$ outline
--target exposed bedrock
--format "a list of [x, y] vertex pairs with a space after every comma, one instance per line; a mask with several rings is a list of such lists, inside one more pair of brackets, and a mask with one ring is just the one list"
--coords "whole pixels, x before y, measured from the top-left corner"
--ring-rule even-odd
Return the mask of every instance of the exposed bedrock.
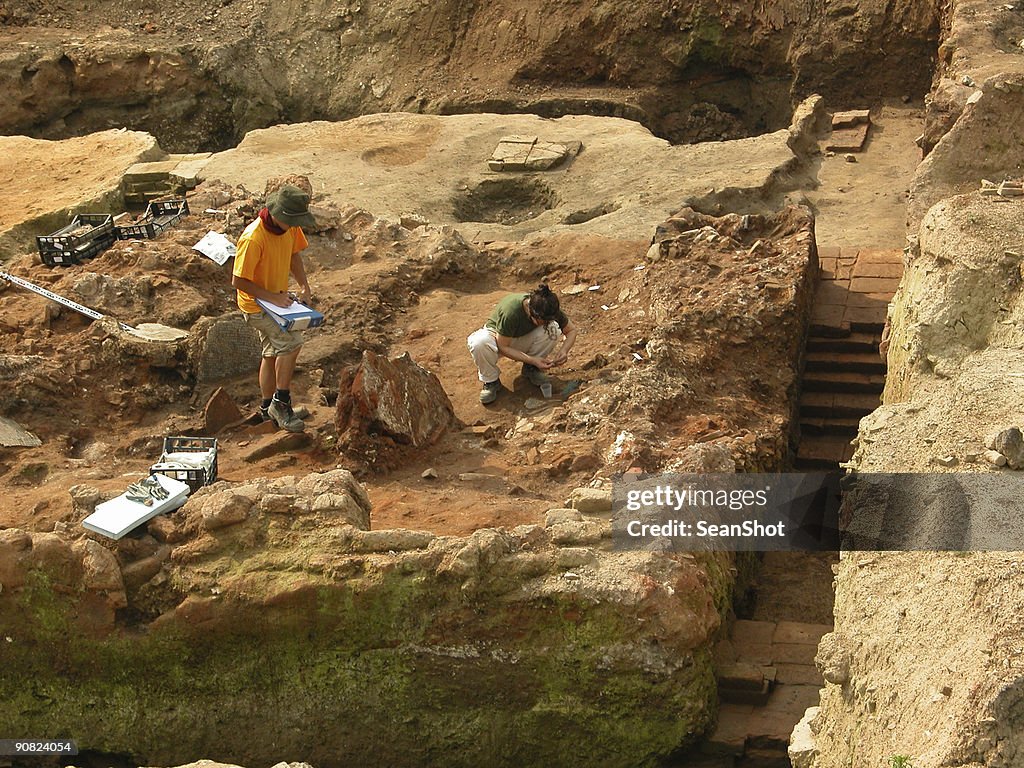
[[[732, 578], [728, 555], [681, 556], [610, 552], [608, 521], [568, 514], [549, 515], [548, 525], [478, 531], [465, 539], [407, 530], [366, 531], [369, 502], [350, 472], [338, 471], [231, 485], [220, 482], [194, 495], [179, 513], [151, 521], [147, 535], [112, 542], [11, 530], [0, 532], [0, 656], [6, 673], [0, 679], [0, 720], [13, 732], [74, 732], [82, 749], [131, 755], [142, 764], [177, 764], [200, 753], [225, 762], [257, 765], [301, 756], [316, 765], [648, 765], [700, 734], [714, 716], [715, 687], [709, 643], [727, 606]], [[94, 505], [98, 494], [77, 488], [77, 504]], [[252, 728], [260, 721], [276, 723], [272, 729]]]

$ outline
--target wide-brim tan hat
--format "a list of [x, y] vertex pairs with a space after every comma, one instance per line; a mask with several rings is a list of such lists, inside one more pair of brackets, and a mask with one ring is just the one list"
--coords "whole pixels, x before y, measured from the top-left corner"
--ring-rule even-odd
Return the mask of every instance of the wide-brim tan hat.
[[267, 196], [267, 207], [271, 215], [280, 222], [290, 227], [312, 228], [316, 224], [314, 216], [309, 212], [309, 195], [297, 187], [293, 186], [284, 186]]

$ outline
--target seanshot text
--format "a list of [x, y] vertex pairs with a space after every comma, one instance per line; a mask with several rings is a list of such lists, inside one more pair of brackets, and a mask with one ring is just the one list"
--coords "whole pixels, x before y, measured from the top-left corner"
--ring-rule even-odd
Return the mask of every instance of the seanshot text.
[[626, 531], [629, 536], [637, 538], [644, 537], [682, 537], [711, 538], [723, 537], [732, 538], [784, 538], [786, 524], [781, 521], [773, 523], [763, 523], [758, 520], [745, 520], [739, 523], [723, 524], [700, 520], [692, 522], [673, 520], [661, 523], [645, 523], [638, 520], [631, 520], [626, 527]]

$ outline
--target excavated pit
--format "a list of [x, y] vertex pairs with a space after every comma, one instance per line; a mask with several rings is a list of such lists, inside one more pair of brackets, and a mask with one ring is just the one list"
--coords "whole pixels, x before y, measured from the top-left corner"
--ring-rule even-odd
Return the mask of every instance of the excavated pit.
[[556, 205], [557, 198], [553, 190], [541, 180], [523, 177], [512, 179], [501, 179], [483, 182], [475, 187], [467, 190], [455, 200], [453, 214], [456, 221], [494, 223], [504, 225], [516, 225], [534, 218]]
[[[732, 24], [693, 25], [676, 7], [649, 26], [648, 38], [666, 40], [672, 55], [656, 64], [641, 64], [649, 51], [634, 51], [617, 70], [614, 56], [574, 28], [559, 38], [559, 45], [524, 62], [506, 79], [461, 81], [454, 69], [410, 84], [399, 68], [386, 77], [346, 69], [339, 42], [361, 17], [358, 8], [316, 28], [298, 51], [265, 78], [252, 76], [271, 56], [257, 45], [248, 61], [241, 50], [250, 38], [223, 46], [196, 39], [191, 47], [174, 50], [159, 40], [164, 31], [156, 20], [157, 30], [131, 42], [145, 50], [117, 51], [122, 43], [103, 38], [68, 46], [63, 32], [31, 53], [23, 53], [11, 75], [18, 105], [2, 127], [4, 132], [58, 139], [116, 126], [150, 131], [167, 151], [221, 150], [233, 146], [246, 131], [283, 122], [341, 119], [383, 111], [405, 110], [439, 114], [531, 112], [546, 117], [581, 114], [627, 117], [675, 144], [753, 136], [787, 126], [793, 101], [811, 92], [823, 92], [832, 104], [857, 105], [882, 97], [922, 96], [930, 82], [938, 24], [925, 7], [906, 9], [907, 18], [921, 23], [869, 36], [872, 50], [843, 48], [836, 37], [818, 54], [806, 49], [794, 62], [783, 53], [792, 33], [783, 29], [783, 19], [760, 20], [756, 42]], [[607, 326], [600, 338], [618, 341], [612, 353], [595, 341], [583, 347], [582, 378], [608, 390], [592, 405], [555, 418], [554, 434], [579, 430], [584, 442], [571, 445], [534, 439], [513, 407], [502, 410], [489, 431], [458, 432], [439, 448], [412, 459], [397, 457], [373, 486], [375, 531], [415, 527], [464, 537], [478, 529], [536, 523], [537, 506], [556, 505], [575, 484], [583, 484], [604, 466], [666, 468], [678, 450], [717, 441], [727, 443], [742, 470], [775, 470], [786, 466], [793, 437], [788, 419], [797, 408], [794, 388], [780, 398], [779, 423], [763, 429], [749, 403], [780, 392], [769, 361], [754, 366], [751, 355], [765, 350], [754, 345], [741, 355], [720, 353], [702, 318], [661, 310], [674, 327], [657, 338], [628, 336], [632, 326]], [[576, 313], [592, 328], [602, 324], [631, 286], [611, 279], [616, 264], [639, 259], [647, 243], [593, 251], [591, 243], [566, 249], [557, 242], [538, 253], [503, 244], [479, 259], [461, 253], [448, 273], [408, 274], [404, 253], [380, 255], [410, 236], [389, 224], [370, 217], [347, 220], [336, 231], [357, 232], [354, 243], [333, 235], [315, 240], [309, 255], [318, 273], [348, 267], [371, 279], [369, 287], [336, 286], [330, 309], [354, 318], [352, 332], [310, 345], [309, 392], [322, 398], [319, 419], [336, 404], [338, 375], [367, 347], [385, 351], [397, 336], [432, 368], [465, 354], [460, 333], [448, 333], [438, 318], [460, 329], [479, 319], [502, 291], [549, 278], [562, 289], [585, 283], [604, 284], [606, 294]], [[113, 392], [106, 403], [126, 423], [137, 424], [126, 446], [113, 446], [122, 473], [141, 469], [154, 432], [201, 428], [192, 416], [149, 417], [165, 403], [191, 398], [194, 409], [209, 390], [147, 376], [137, 402]], [[462, 189], [452, 198], [451, 215], [456, 222], [516, 225], [531, 221], [560, 203], [556, 189], [539, 179], [520, 177], [515, 180], [489, 180]], [[46, 331], [76, 330], [83, 334], [83, 356], [96, 355], [93, 367], [68, 364], [73, 374], [61, 398], [81, 389], [103, 390], [106, 376], [125, 392], [136, 382], [136, 360], [124, 368], [112, 363], [99, 338], [89, 339], [83, 323], [65, 318], [47, 320]], [[337, 459], [329, 429], [310, 452], [294, 456], [286, 449], [229, 464], [224, 477], [235, 484], [254, 474], [275, 477], [320, 470]], [[4, 482], [18, 486], [23, 497], [33, 496], [35, 525], [67, 529], [68, 520], [55, 496], [44, 490], [49, 464], [3, 457]], [[426, 688], [460, 675], [458, 650], [445, 646], [418, 658], [381, 661], [390, 674], [407, 674], [407, 664], [427, 667]], [[189, 288], [198, 283], [206, 302], [181, 287], [195, 316], [229, 310], [230, 300], [207, 265], [189, 271]], [[77, 467], [102, 474], [103, 430], [77, 427], [65, 455]], [[157, 603], [161, 611], [134, 605], [117, 610], [120, 628], [138, 629], [166, 611], [179, 612], [169, 623], [203, 620], [205, 609]], [[127, 542], [115, 555], [140, 580], [162, 551], [149, 532], [145, 541]], [[51, 396], [57, 369], [37, 369], [8, 399], [4, 408]], [[601, 421], [625, 415], [637, 416], [638, 429], [620, 430], [620, 434], [648, 434], [623, 455], [595, 449], [619, 446], [618, 435], [599, 433]], [[710, 192], [700, 209], [710, 213], [757, 212], [756, 195]], [[92, 268], [133, 274], [146, 268], [146, 246], [140, 256], [121, 245]], [[362, 152], [365, 164], [400, 171], [416, 153], [406, 148], [378, 147]], [[275, 594], [278, 628], [287, 628], [291, 609], [308, 618], [320, 615], [300, 592]], [[664, 381], [648, 370], [637, 373], [633, 355], [652, 352], [680, 363], [679, 375]], [[619, 212], [619, 205], [597, 200], [560, 218], [566, 226], [587, 224]], [[571, 623], [567, 633], [593, 629], [598, 623], [578, 616], [579, 605], [557, 593], [550, 604]], [[454, 400], [472, 402], [476, 395], [472, 373], [461, 364], [457, 376], [444, 381]], [[690, 276], [701, 289], [721, 279], [722, 295], [728, 292], [731, 266], [712, 262], [705, 275]], [[763, 602], [744, 617], [774, 621], [795, 619], [795, 613]], [[715, 329], [721, 317], [708, 310], [712, 331], [725, 336], [744, 330], [742, 310]], [[250, 377], [240, 377], [227, 385], [239, 402], [252, 407]], [[53, 335], [35, 332], [18, 340], [39, 352], [52, 351]], [[421, 473], [443, 462], [449, 486], [433, 490]], [[816, 560], [801, 567], [827, 592], [831, 573]], [[369, 598], [403, 606], [410, 597], [391, 585]], [[320, 59], [338, 64], [338, 77], [327, 85], [313, 70]], [[325, 643], [317, 646], [316, 670], [333, 669], [339, 664]], [[293, 658], [284, 633], [273, 637], [283, 645], [267, 652], [285, 664]], [[341, 573], [357, 574], [362, 566], [358, 556], [331, 564]], [[464, 619], [460, 612], [423, 639], [424, 646]], [[177, 754], [150, 741], [141, 754], [173, 759]], [[238, 751], [250, 760], [278, 754], [264, 742], [252, 752]], [[266, 442], [264, 437], [234, 437], [237, 452], [257, 453], [244, 442]], [[363, 603], [353, 615], [377, 628], [378, 617]], [[418, 575], [424, 558], [410, 556], [397, 567]], [[513, 379], [513, 403], [520, 404], [529, 395], [521, 380]], [[104, 493], [112, 491], [121, 479], [115, 474], [95, 481]], [[267, 570], [286, 573], [303, 560], [272, 562]], [[264, 533], [254, 529], [230, 544], [245, 547]], [[293, 693], [303, 697], [327, 684], [319, 678]], [[198, 218], [188, 225], [190, 236], [215, 223]], [[571, 559], [583, 556], [575, 551], [557, 555], [572, 568], [587, 567]], [[448, 595], [429, 591], [416, 597], [437, 605]], [[778, 300], [777, 287], [760, 285], [754, 293]], [[414, 66], [427, 69], [432, 48], [424, 47]], [[106, 750], [123, 753], [127, 741], [115, 735]], [[607, 47], [610, 31], [583, 26]], [[673, 426], [673, 439], [659, 442], [655, 436], [667, 423]], [[705, 306], [715, 291], [703, 291], [688, 308]], [[368, 678], [344, 678], [354, 696]], [[738, 240], [746, 250], [760, 239], [757, 230]], [[715, 588], [731, 580], [709, 566]], [[523, 678], [523, 698], [533, 694], [536, 680]], [[318, 768], [333, 765], [329, 751], [318, 753]], [[388, 690], [380, 698], [388, 706], [404, 702]], [[567, 540], [578, 549], [595, 545], [585, 537]], [[488, 571], [484, 583], [497, 592], [499, 578]], [[203, 590], [221, 589], [216, 582], [195, 579]], [[472, 37], [470, 20], [461, 19], [460, 34]], [[717, 595], [719, 614], [728, 617], [727, 602]], [[503, 434], [515, 448], [496, 451]], [[381, 650], [360, 646], [352, 658]], [[56, 410], [72, 419], [83, 415], [63, 407]], [[523, 755], [551, 760], [552, 753], [542, 751]], [[787, 360], [799, 360], [800, 349], [787, 349]], [[19, 312], [19, 322], [31, 323], [32, 312]], [[385, 631], [383, 647], [400, 640]], [[138, 599], [141, 588], [133, 582], [128, 595]], [[465, 49], [452, 64], [468, 65]], [[809, 295], [800, 293], [803, 311], [809, 311]], [[776, 559], [764, 583], [781, 570]], [[387, 548], [369, 556], [386, 562]], [[500, 722], [489, 733], [501, 743]], [[498, 630], [488, 627], [483, 635], [490, 642]], [[170, 664], [165, 670], [177, 677], [183, 670]], [[263, 702], [271, 712], [286, 702]], [[694, 689], [707, 696], [706, 678]], [[509, 613], [511, 623], [530, 613]], [[261, 681], [269, 685], [281, 682], [271, 676]], [[364, 469], [373, 476], [372, 456]], [[857, 15], [853, 7], [836, 16]], [[801, 589], [790, 582], [778, 590]], [[434, 669], [438, 653], [447, 659]], [[492, 659], [507, 659], [500, 648]], [[199, 546], [188, 556], [202, 558]], [[494, 702], [479, 702], [483, 712]], [[535, 546], [524, 539], [514, 546]], [[79, 650], [68, 646], [69, 659]]]

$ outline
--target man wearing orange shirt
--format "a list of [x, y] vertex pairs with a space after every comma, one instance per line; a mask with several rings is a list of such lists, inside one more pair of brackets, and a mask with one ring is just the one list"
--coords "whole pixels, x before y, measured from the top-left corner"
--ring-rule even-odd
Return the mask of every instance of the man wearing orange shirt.
[[300, 252], [309, 245], [301, 227], [311, 227], [316, 223], [308, 208], [309, 196], [296, 186], [285, 186], [268, 196], [266, 206], [240, 236], [234, 262], [232, 284], [237, 290], [237, 303], [247, 324], [257, 330], [262, 346], [262, 357], [259, 373], [259, 382], [262, 396], [261, 413], [289, 432], [302, 432], [305, 426], [292, 409], [290, 387], [298, 355], [303, 342], [301, 332], [282, 329], [256, 302], [256, 298], [281, 307], [291, 306], [292, 300], [288, 293], [289, 275], [293, 275], [300, 289], [299, 300], [308, 305], [312, 297]]

